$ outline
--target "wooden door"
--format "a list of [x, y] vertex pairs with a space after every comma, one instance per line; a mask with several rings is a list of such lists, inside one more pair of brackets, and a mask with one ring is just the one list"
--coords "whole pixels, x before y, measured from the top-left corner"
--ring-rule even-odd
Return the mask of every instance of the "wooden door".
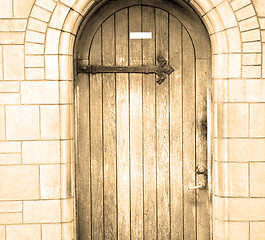
[[[156, 56], [162, 55], [174, 69], [161, 85], [157, 84], [155, 74], [124, 73], [99, 73], [95, 74], [79, 73], [77, 81], [77, 149], [78, 155], [76, 171], [77, 197], [78, 240], [122, 239], [147, 239], [206, 240], [210, 238], [209, 198], [208, 187], [203, 190], [187, 190], [198, 183], [195, 168], [199, 163], [207, 166], [206, 97], [207, 80], [201, 78], [208, 72], [208, 62], [204, 59], [196, 59], [193, 41], [185, 27], [177, 18], [167, 11], [151, 6], [131, 6], [119, 10], [102, 20], [92, 39], [87, 63], [108, 66], [136, 66], [157, 64]], [[152, 32], [152, 39], [130, 39], [130, 32]]]

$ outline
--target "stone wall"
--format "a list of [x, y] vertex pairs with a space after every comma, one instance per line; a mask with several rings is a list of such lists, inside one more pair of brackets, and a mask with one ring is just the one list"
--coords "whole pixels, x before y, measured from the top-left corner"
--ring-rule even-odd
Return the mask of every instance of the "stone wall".
[[[73, 238], [75, 226], [74, 215], [74, 128], [73, 65], [73, 44], [78, 28], [86, 13], [100, 1], [86, 0], [0, 0], [0, 155], [0, 240], [32, 239], [37, 240], [60, 239], [67, 240]], [[213, 105], [213, 136], [212, 140], [213, 150], [213, 225], [214, 239], [249, 240], [265, 240], [265, 187], [264, 182], [265, 162], [265, 0], [186, 0], [201, 17], [207, 28], [211, 39], [212, 47], [213, 87], [212, 91]]]

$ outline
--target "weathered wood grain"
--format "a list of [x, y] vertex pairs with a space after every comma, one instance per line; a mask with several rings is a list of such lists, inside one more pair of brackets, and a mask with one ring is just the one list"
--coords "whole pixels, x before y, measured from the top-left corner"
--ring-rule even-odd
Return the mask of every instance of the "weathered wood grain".
[[[129, 74], [130, 90], [130, 154], [131, 176], [131, 239], [143, 239], [143, 164], [142, 125], [142, 74]], [[142, 65], [142, 45], [140, 39], [129, 39], [129, 66], [135, 66]], [[136, 6], [138, 7], [129, 8], [129, 32], [141, 32], [141, 6]]]
[[[169, 151], [169, 85], [168, 78], [160, 85], [156, 85], [156, 109], [157, 121], [156, 125], [157, 129], [157, 185], [157, 198], [158, 220], [158, 239], [170, 239], [170, 184]], [[167, 60], [168, 58], [168, 13], [159, 9], [155, 9], [156, 29], [156, 55], [162, 54]]]
[[[156, 193], [156, 167], [157, 163], [156, 154], [156, 118], [155, 95], [156, 89], [155, 75], [153, 74], [148, 75], [144, 74], [143, 77], [143, 129], [144, 161], [144, 238], [152, 240], [157, 239], [157, 216]], [[152, 39], [147, 39], [142, 40], [143, 44], [143, 64], [155, 64], [155, 27], [154, 8], [144, 6], [142, 9], [142, 31], [152, 32]]]
[[182, 75], [183, 71], [182, 52], [182, 27], [176, 18], [171, 15], [169, 17], [169, 60], [170, 64], [175, 68], [174, 72], [169, 76], [170, 82], [170, 176], [171, 198], [171, 235], [172, 239], [176, 239], [180, 240], [183, 239], [183, 177], [182, 170], [183, 166], [182, 157], [182, 136], [183, 138], [182, 129], [182, 115], [183, 110], [182, 95]]
[[[90, 119], [91, 151], [91, 185], [92, 223], [92, 239], [104, 239], [103, 220], [103, 187], [104, 183], [103, 174], [103, 149], [102, 114], [102, 74], [92, 75], [91, 73], [90, 78]], [[94, 40], [91, 47], [90, 61], [94, 64], [100, 64], [102, 60], [101, 57], [101, 31], [98, 31], [95, 36]]]
[[[116, 150], [116, 109], [115, 74], [109, 74], [107, 73], [103, 75], [103, 122], [104, 166], [104, 227], [105, 239], [117, 239], [117, 216], [116, 185], [116, 170], [117, 172], [116, 163], [116, 159], [117, 155]], [[115, 65], [115, 55], [114, 20], [114, 16], [111, 16], [102, 26], [102, 59], [104, 65]]]
[[196, 152], [195, 148], [196, 140], [195, 123], [196, 119], [195, 112], [196, 112], [195, 105], [195, 60], [194, 51], [191, 40], [187, 32], [183, 30], [183, 98], [183, 166], [184, 200], [184, 207], [183, 211], [184, 217], [184, 239], [196, 239], [196, 191], [192, 190], [188, 190], [188, 187], [195, 186], [196, 182], [195, 183], [196, 174], [195, 170], [196, 162]]
[[[116, 93], [117, 115], [117, 176], [118, 212], [118, 239], [129, 239], [130, 237], [130, 166], [130, 162], [129, 130], [129, 89], [128, 74], [124, 74], [116, 74]], [[128, 65], [128, 8], [120, 11], [115, 14], [116, 22], [116, 65]]]

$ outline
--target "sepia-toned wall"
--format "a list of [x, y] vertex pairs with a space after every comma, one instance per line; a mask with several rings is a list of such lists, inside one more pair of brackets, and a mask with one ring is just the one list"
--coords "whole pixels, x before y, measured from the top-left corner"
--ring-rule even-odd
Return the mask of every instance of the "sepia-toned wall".
[[[75, 225], [74, 210], [74, 129], [73, 54], [75, 36], [84, 17], [100, 1], [88, 0], [0, 0], [0, 154], [0, 240], [32, 239], [36, 240], [61, 239], [65, 240], [74, 239]], [[212, 66], [213, 136], [212, 140], [213, 150], [212, 162], [213, 210], [213, 232], [215, 240], [260, 240], [265, 239], [265, 187], [264, 183], [265, 161], [265, 0], [187, 0], [188, 4], [200, 15], [208, 30], [212, 46]]]

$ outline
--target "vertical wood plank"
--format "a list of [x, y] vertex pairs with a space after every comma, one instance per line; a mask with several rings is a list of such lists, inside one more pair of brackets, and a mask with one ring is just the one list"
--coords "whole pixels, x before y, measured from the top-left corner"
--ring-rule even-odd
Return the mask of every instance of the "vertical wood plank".
[[77, 198], [76, 196], [77, 206], [77, 219], [78, 225], [77, 233], [79, 239], [91, 239], [91, 204], [90, 193], [91, 189], [90, 182], [90, 132], [89, 125], [90, 127], [89, 110], [89, 75], [80, 73], [78, 76], [78, 82], [76, 90], [76, 96], [77, 104], [76, 108], [77, 114], [77, 122], [78, 126], [77, 137], [77, 152], [76, 175], [76, 190]]
[[[103, 73], [103, 122], [104, 156], [104, 221], [105, 239], [117, 239], [117, 234], [116, 197], [116, 106], [115, 99], [116, 101], [115, 90], [115, 74], [107, 73]], [[115, 65], [115, 56], [114, 33], [114, 16], [111, 16], [102, 26], [102, 53], [103, 65], [108, 65], [112, 66]]]
[[[158, 239], [170, 239], [170, 180], [169, 155], [169, 93], [168, 78], [160, 85], [156, 84], [156, 104], [157, 126], [157, 197], [158, 219]], [[156, 8], [156, 55], [162, 54], [165, 59], [168, 59], [168, 14], [162, 10]]]
[[179, 21], [174, 17], [170, 14], [169, 21], [169, 61], [170, 65], [174, 68], [174, 72], [170, 76], [170, 145], [170, 164], [171, 196], [171, 238], [180, 240], [183, 239], [183, 215], [182, 211], [183, 207], [183, 199], [182, 188], [183, 184], [182, 175], [182, 40], [181, 25]]
[[188, 186], [195, 186], [195, 166], [196, 162], [195, 155], [195, 110], [195, 74], [194, 49], [190, 38], [188, 34], [183, 27], [183, 38], [183, 170], [184, 192], [184, 239], [196, 239], [196, 207], [195, 190], [188, 190]]
[[[103, 151], [102, 116], [102, 74], [90, 74], [90, 107], [91, 129], [90, 128], [91, 136], [91, 174], [92, 196], [92, 239], [104, 239], [103, 220], [103, 184], [104, 186], [103, 177]], [[101, 28], [95, 35], [91, 48], [90, 60], [91, 64], [101, 64]]]
[[[129, 74], [130, 82], [130, 153], [131, 175], [131, 239], [143, 239], [143, 168], [142, 153], [143, 155], [142, 146], [142, 74]], [[142, 64], [142, 48], [140, 39], [129, 39], [129, 66], [138, 66]], [[141, 32], [141, 6], [137, 6], [129, 8], [129, 32]]]
[[[157, 209], [156, 202], [156, 132], [155, 93], [155, 74], [143, 74], [143, 126], [144, 166], [144, 238], [152, 240], [156, 239], [157, 234], [156, 209]], [[142, 6], [142, 31], [147, 32], [152, 32], [152, 39], [143, 39], [143, 65], [155, 65], [155, 29], [154, 8], [150, 7]]]
[[[209, 72], [208, 59], [196, 59], [196, 158], [197, 164], [204, 164], [207, 168], [207, 85], [209, 77]], [[210, 216], [209, 209], [210, 204], [209, 201], [208, 182], [206, 189], [202, 191], [197, 191], [197, 239], [200, 240], [206, 239], [210, 239]]]
[[[129, 99], [128, 78], [128, 74], [122, 74], [118, 73], [120, 74], [116, 74], [116, 93], [117, 115], [117, 178], [118, 212], [118, 239], [130, 239], [130, 189], [129, 182], [130, 184], [129, 151]], [[128, 66], [128, 9], [123, 9], [115, 14], [116, 22], [115, 20], [116, 28], [116, 65], [123, 66]]]

